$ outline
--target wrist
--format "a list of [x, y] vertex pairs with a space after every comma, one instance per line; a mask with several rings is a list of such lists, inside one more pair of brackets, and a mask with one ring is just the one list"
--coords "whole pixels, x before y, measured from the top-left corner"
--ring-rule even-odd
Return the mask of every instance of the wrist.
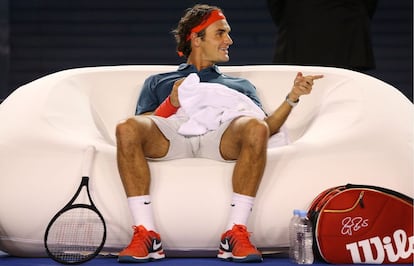
[[290, 93], [286, 96], [285, 100], [292, 108], [296, 106], [297, 105], [299, 101], [299, 97], [295, 97], [293, 96], [292, 98], [291, 93]]
[[155, 115], [167, 118], [168, 117], [176, 113], [179, 108], [179, 107], [174, 106], [171, 102], [170, 96], [168, 96], [164, 101], [154, 112]]

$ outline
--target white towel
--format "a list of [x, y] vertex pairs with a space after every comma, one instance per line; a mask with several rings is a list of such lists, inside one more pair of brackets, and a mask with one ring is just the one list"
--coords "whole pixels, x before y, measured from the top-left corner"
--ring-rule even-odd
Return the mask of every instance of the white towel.
[[222, 84], [214, 83], [201, 82], [197, 74], [192, 72], [178, 88], [178, 94], [181, 107], [178, 113], [181, 116], [187, 116], [189, 119], [180, 126], [178, 133], [187, 136], [201, 135], [211, 130], [215, 130], [223, 123], [240, 116], [251, 116], [260, 119], [264, 119], [265, 115], [262, 109], [255, 104], [250, 98], [245, 95]]

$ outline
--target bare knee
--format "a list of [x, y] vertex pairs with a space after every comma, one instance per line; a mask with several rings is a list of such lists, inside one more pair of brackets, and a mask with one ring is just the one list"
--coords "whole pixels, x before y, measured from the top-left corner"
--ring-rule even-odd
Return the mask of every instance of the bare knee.
[[144, 116], [137, 116], [139, 117], [131, 118], [118, 124], [116, 128], [117, 150], [126, 153], [133, 153], [141, 150], [145, 157], [159, 158], [165, 156], [169, 147], [169, 142], [156, 125], [151, 118]]
[[256, 119], [251, 119], [246, 125], [243, 136], [243, 145], [248, 145], [248, 146], [258, 150], [258, 151], [266, 149], [269, 136], [269, 130], [268, 126], [264, 121]]
[[118, 139], [122, 139], [134, 132], [134, 128], [133, 123], [130, 119], [120, 122], [116, 127], [116, 138]]
[[119, 123], [116, 127], [116, 135], [117, 143], [119, 147], [120, 148], [132, 145], [132, 144], [136, 144], [140, 142], [140, 135], [143, 131], [139, 121], [133, 118], [131, 118], [126, 120]]

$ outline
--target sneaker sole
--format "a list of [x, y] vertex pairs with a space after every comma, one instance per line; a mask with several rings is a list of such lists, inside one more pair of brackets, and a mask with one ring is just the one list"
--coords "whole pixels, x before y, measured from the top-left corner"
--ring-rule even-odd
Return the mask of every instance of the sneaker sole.
[[230, 252], [224, 252], [222, 253], [217, 255], [217, 257], [221, 259], [226, 261], [241, 262], [262, 262], [263, 260], [262, 256], [257, 254], [254, 254], [248, 255], [244, 257], [240, 257], [232, 256], [234, 255]]
[[155, 252], [157, 253], [150, 253], [147, 257], [143, 257], [125, 256], [118, 256], [118, 262], [123, 263], [143, 263], [151, 261], [158, 260], [165, 258], [165, 254], [163, 253]]

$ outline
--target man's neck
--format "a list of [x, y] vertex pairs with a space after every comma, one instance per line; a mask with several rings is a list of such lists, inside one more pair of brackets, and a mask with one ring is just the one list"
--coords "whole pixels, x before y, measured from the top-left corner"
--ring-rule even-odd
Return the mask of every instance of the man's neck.
[[213, 66], [215, 63], [210, 61], [206, 61], [198, 58], [191, 54], [190, 54], [189, 58], [188, 56], [187, 64], [192, 65], [193, 65], [198, 69], [196, 70], [200, 71], [206, 68]]

